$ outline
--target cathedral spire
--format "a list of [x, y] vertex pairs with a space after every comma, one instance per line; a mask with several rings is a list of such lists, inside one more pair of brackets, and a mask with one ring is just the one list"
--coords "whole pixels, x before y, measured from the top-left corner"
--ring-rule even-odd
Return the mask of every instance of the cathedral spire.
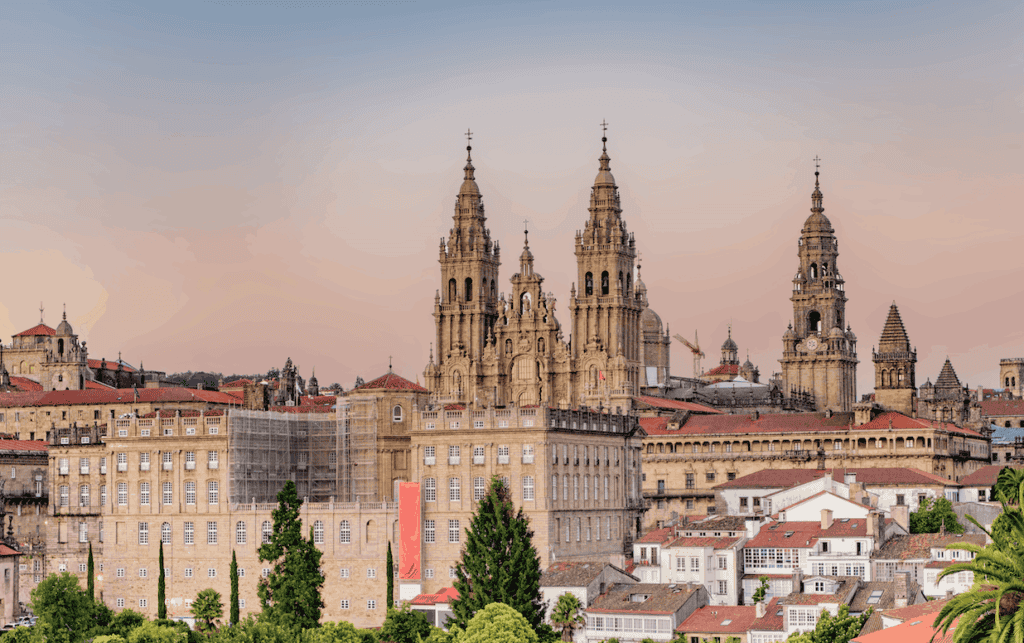
[[823, 196], [820, 188], [819, 177], [820, 159], [816, 156], [814, 160], [816, 168], [815, 175], [815, 188], [812, 194], [812, 205], [811, 212], [815, 214], [822, 214], [824, 209], [822, 204]]
[[472, 147], [469, 143], [472, 139], [472, 132], [467, 129], [467, 162], [464, 168], [465, 175], [463, 183], [460, 190], [460, 195], [480, 195], [479, 189], [475, 181], [474, 173], [475, 169], [472, 163], [471, 156]]
[[599, 172], [595, 180], [595, 187], [602, 186], [608, 186], [615, 187], [615, 181], [610, 170], [610, 158], [607, 153], [607, 138], [606, 134], [607, 128], [607, 123], [603, 121], [601, 125], [603, 130], [602, 143], [602, 154], [599, 158]]
[[530, 250], [528, 240], [528, 229], [526, 226], [526, 222], [524, 220], [524, 248], [520, 258], [520, 274], [527, 276], [533, 273], [533, 264], [534, 258]]

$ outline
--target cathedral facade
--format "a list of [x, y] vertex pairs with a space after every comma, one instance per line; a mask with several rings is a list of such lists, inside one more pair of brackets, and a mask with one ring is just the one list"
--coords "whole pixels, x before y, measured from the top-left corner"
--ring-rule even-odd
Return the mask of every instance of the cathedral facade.
[[510, 296], [498, 295], [497, 284], [500, 261], [500, 243], [491, 239], [472, 160], [468, 158], [449, 237], [441, 240], [439, 254], [442, 283], [435, 296], [436, 356], [432, 353], [424, 374], [427, 386], [441, 402], [481, 407], [544, 405], [564, 409], [580, 405], [628, 410], [641, 385], [655, 386], [669, 374], [669, 339], [658, 316], [648, 307], [646, 290], [635, 275], [637, 254], [636, 242], [623, 219], [618, 188], [611, 172], [605, 137], [604, 145], [590, 199], [589, 217], [575, 238], [579, 291], [574, 282], [569, 297], [570, 335], [567, 339], [556, 316], [556, 297], [543, 289], [543, 278], [537, 271], [525, 231], [518, 272], [512, 277]]
[[845, 318], [846, 299], [844, 281], [837, 268], [838, 242], [830, 222], [824, 214], [823, 199], [816, 170], [811, 214], [804, 223], [798, 243], [799, 266], [793, 281], [793, 321], [783, 336], [782, 378], [784, 395], [790, 396], [801, 391], [813, 393], [817, 410], [850, 411], [856, 399], [856, 338]]

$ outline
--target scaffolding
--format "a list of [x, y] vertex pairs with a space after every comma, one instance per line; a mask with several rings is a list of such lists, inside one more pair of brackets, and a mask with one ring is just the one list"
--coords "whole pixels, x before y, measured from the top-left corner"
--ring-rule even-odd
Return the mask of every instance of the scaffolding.
[[354, 413], [346, 400], [339, 400], [337, 413], [287, 413], [232, 409], [229, 413], [229, 461], [230, 503], [272, 503], [287, 480], [295, 481], [299, 497], [312, 502], [327, 502], [376, 501], [376, 417], [373, 406], [368, 410], [359, 405]]

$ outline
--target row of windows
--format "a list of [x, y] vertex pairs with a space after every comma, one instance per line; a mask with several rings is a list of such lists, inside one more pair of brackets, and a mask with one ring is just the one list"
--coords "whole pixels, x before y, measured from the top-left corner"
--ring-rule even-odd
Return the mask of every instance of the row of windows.
[[[461, 446], [451, 444], [448, 448], [448, 464], [461, 464]], [[510, 447], [506, 445], [498, 445], [497, 450], [498, 464], [508, 464], [510, 456]], [[424, 464], [429, 466], [436, 464], [436, 446], [425, 446], [424, 451]], [[474, 464], [485, 464], [485, 446], [474, 446], [472, 452]], [[522, 445], [522, 462], [528, 464], [533, 462], [534, 456], [534, 450], [533, 445]]]
[[[215, 469], [219, 467], [219, 451], [207, 451], [207, 458], [208, 468]], [[126, 471], [128, 463], [128, 453], [121, 452], [115, 455], [118, 471]], [[140, 470], [149, 470], [151, 463], [151, 454], [147, 452], [138, 453]], [[58, 459], [58, 474], [63, 475], [68, 475], [70, 470], [70, 458], [62, 457]], [[187, 451], [184, 455], [185, 469], [194, 469], [196, 461], [196, 451]], [[173, 465], [173, 452], [162, 452], [160, 458], [163, 468], [169, 470]], [[83, 457], [78, 459], [79, 473], [84, 475], [90, 472], [90, 458]], [[107, 467], [107, 458], [101, 456], [98, 460], [100, 473], [105, 475]]]
[[[615, 459], [614, 466], [620, 465], [621, 447], [603, 447], [603, 458], [601, 452], [602, 447], [594, 446], [592, 452], [588, 445], [584, 445], [582, 449], [582, 459], [579, 445], [572, 445], [572, 456], [570, 460], [568, 445], [564, 444], [560, 445], [552, 444], [551, 456], [553, 465], [561, 463], [565, 465], [571, 464], [575, 466], [583, 465], [588, 467], [591, 463], [591, 452], [594, 459], [593, 466], [612, 466], [611, 457]], [[559, 445], [561, 454], [559, 458]]]
[[[486, 478], [477, 476], [473, 480], [473, 500], [478, 502], [485, 497], [489, 484]], [[448, 479], [449, 502], [461, 502], [461, 478], [453, 477]], [[433, 478], [424, 478], [424, 501], [429, 502], [436, 502], [437, 496], [437, 480]], [[523, 476], [522, 483], [523, 500], [535, 500], [535, 480], [533, 476]], [[510, 480], [507, 476], [501, 478], [507, 488], [510, 484]]]
[[[610, 492], [610, 477], [606, 475], [602, 477], [595, 475], [593, 479], [593, 497], [595, 501], [601, 499], [603, 489], [603, 499], [608, 500], [612, 497], [618, 499], [620, 495], [619, 477], [615, 475], [613, 488], [614, 492]], [[582, 478], [582, 498], [585, 502], [590, 499], [591, 476], [587, 475]], [[581, 478], [578, 474], [571, 478], [572, 486], [572, 500], [580, 500], [580, 486]], [[562, 475], [562, 500], [570, 500], [570, 475]], [[553, 500], [558, 500], [559, 475], [552, 475], [551, 488]]]
[[[571, 542], [574, 534], [576, 542], [596, 540], [601, 542], [602, 538], [601, 517], [592, 518], [587, 516], [585, 523], [581, 517], [564, 519], [564, 532], [562, 527], [563, 523], [561, 518], [555, 518], [555, 529], [556, 539], [564, 533], [564, 538], [565, 542]], [[612, 540], [612, 517], [604, 517], [604, 540]], [[614, 527], [614, 535], [618, 539], [620, 527], [620, 518], [616, 517]]]
[[904, 438], [862, 438], [855, 440], [812, 441], [808, 439], [803, 441], [796, 440], [791, 443], [787, 440], [740, 442], [711, 443], [705, 442], [647, 443], [646, 454], [681, 453], [689, 452], [695, 454], [724, 452], [722, 453], [761, 451], [773, 452], [781, 450], [813, 450], [819, 448], [830, 449], [836, 451], [855, 448], [887, 448], [890, 442], [895, 446], [906, 448], [932, 448], [931, 438], [917, 437], [908, 437]]
[[[448, 519], [448, 543], [459, 543], [461, 538], [460, 519]], [[424, 520], [424, 542], [429, 544], [436, 543], [436, 523], [434, 519]]]
[[[207, 503], [211, 505], [219, 505], [219, 482], [215, 480], [207, 481]], [[139, 504], [145, 506], [151, 504], [151, 482], [140, 482], [138, 488]], [[79, 485], [78, 492], [79, 507], [91, 507], [91, 497], [90, 484]], [[195, 505], [197, 498], [196, 481], [185, 481], [185, 505]], [[161, 486], [161, 495], [160, 499], [163, 505], [173, 505], [173, 482], [164, 482]], [[128, 483], [120, 481], [117, 485], [117, 494], [116, 501], [118, 506], [128, 506]], [[68, 507], [70, 503], [70, 487], [62, 484], [59, 488], [59, 506]], [[102, 506], [107, 504], [107, 485], [99, 485], [99, 503]]]

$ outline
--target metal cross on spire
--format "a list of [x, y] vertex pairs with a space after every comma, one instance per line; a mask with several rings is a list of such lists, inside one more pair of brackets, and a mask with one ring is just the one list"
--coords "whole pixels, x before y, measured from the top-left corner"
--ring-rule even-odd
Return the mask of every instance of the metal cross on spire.
[[389, 372], [392, 372], [393, 369], [392, 364], [392, 357], [393, 356], [389, 355]]
[[821, 159], [816, 155], [817, 156], [813, 159], [815, 163], [816, 171], [820, 168], [820, 163]]
[[40, 324], [44, 323], [43, 322], [43, 317], [44, 309], [42, 301], [40, 304]]
[[472, 133], [470, 129], [467, 129], [466, 135], [467, 137], [467, 145], [471, 144], [472, 137]]
[[603, 151], [607, 152], [606, 151], [606, 147], [607, 135], [606, 137], [607, 129], [607, 122], [603, 118], [601, 125], [603, 132], [602, 137]]

